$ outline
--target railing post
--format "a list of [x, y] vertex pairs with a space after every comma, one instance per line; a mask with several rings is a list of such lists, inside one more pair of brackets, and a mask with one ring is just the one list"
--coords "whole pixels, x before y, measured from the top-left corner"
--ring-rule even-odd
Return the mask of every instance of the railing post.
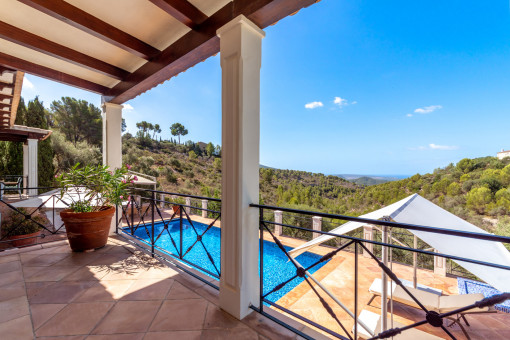
[[151, 253], [153, 258], [154, 256], [155, 240], [154, 223], [155, 217], [156, 197], [154, 192], [152, 192], [151, 206]]
[[[381, 331], [387, 331], [387, 301], [388, 279], [387, 274], [382, 270], [382, 278], [381, 301]], [[382, 246], [381, 251], [382, 263], [386, 266], [388, 262], [388, 246]], [[388, 243], [388, 226], [382, 226], [382, 243]], [[384, 221], [384, 216], [383, 219]]]
[[[446, 258], [438, 256], [434, 256], [434, 273], [443, 277], [446, 277]], [[435, 250], [434, 248], [434, 252], [439, 253], [436, 248]]]
[[260, 288], [260, 299], [259, 304], [260, 312], [263, 312], [263, 272], [264, 264], [263, 257], [264, 251], [263, 253], [264, 245], [264, 231], [262, 222], [263, 220], [263, 208], [259, 208], [259, 234], [260, 232], [259, 239], [259, 257], [260, 261], [259, 268], [260, 274], [259, 272]]
[[275, 230], [274, 232], [276, 236], [280, 236], [283, 234], [282, 230], [283, 228], [281, 224], [280, 226], [278, 223], [282, 224], [281, 223], [283, 222], [283, 212], [278, 210], [275, 210], [274, 213], [274, 220], [276, 224], [275, 225]]
[[[207, 209], [208, 207], [208, 200], [205, 200], [205, 199], [201, 201], [202, 205], [202, 209]], [[203, 218], [207, 218], [208, 214], [207, 210], [202, 210], [202, 216]]]
[[179, 224], [180, 236], [179, 243], [180, 241], [179, 252], [180, 250], [179, 258], [182, 259], [183, 257], [183, 210], [182, 212], [183, 206], [181, 205], [179, 205]]
[[[118, 205], [116, 205], [115, 218], [116, 222], [115, 220], [116, 229], [115, 227], [115, 233], [118, 234], [119, 219], [118, 218]], [[54, 213], [53, 215], [53, 222], [54, 220]], [[54, 209], [54, 203], [53, 205], [53, 211]]]
[[134, 221], [134, 206], [135, 202], [134, 197], [133, 195], [130, 195], [131, 214], [131, 222], [130, 227], [131, 231], [131, 235], [134, 235], [134, 231], [133, 227]]
[[[312, 219], [312, 226], [313, 230], [320, 231], [322, 231], [322, 217], [318, 216], [313, 216]], [[319, 233], [313, 233], [313, 237], [314, 239], [322, 234]]]
[[188, 216], [191, 214], [191, 207], [190, 209], [191, 203], [191, 199], [190, 197], [186, 197], [185, 199], [185, 203], [187, 207], [186, 206], [185, 210]]
[[[374, 230], [373, 226], [363, 226], [363, 239], [373, 241], [374, 237]], [[367, 249], [371, 252], [373, 253], [374, 251], [374, 247], [373, 243], [365, 242], [364, 244]], [[369, 258], [370, 258], [370, 256], [368, 252], [364, 249], [363, 250], [363, 256]]]
[[354, 245], [355, 247], [355, 251], [354, 278], [354, 329], [354, 339], [358, 339], [358, 319], [357, 321], [358, 315], [358, 241], [355, 241]]
[[160, 201], [160, 206], [163, 210], [165, 207], [165, 194], [160, 194], [160, 198], [161, 202]]

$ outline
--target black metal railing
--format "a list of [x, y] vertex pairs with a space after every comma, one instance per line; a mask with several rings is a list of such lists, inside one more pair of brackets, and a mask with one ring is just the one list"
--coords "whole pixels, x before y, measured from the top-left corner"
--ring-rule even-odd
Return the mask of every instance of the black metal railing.
[[[288, 249], [274, 233], [274, 225], [307, 232], [311, 229], [264, 219], [270, 215], [266, 212], [278, 210], [288, 214], [319, 216], [327, 219], [359, 222], [382, 227], [386, 233], [412, 230], [510, 244], [510, 237], [438, 228], [392, 222], [388, 220], [374, 220], [363, 218], [306, 211], [255, 204], [250, 206], [259, 209], [260, 287], [260, 296], [259, 307], [251, 307], [278, 322], [283, 323], [275, 318], [274, 313], [267, 313], [265, 309], [269, 306], [306, 323], [325, 333], [340, 339], [358, 339], [360, 327], [374, 339], [391, 338], [409, 329], [428, 324], [435, 328], [441, 328], [445, 335], [452, 339], [457, 339], [450, 327], [457, 325], [462, 333], [469, 339], [469, 334], [461, 322], [469, 326], [464, 314], [472, 309], [492, 306], [510, 299], [510, 292], [505, 292], [444, 313], [426, 307], [416, 296], [417, 294], [394, 273], [392, 262], [388, 263], [375, 254], [374, 247], [415, 253], [425, 256], [433, 256], [506, 270], [510, 270], [508, 266], [430, 251], [426, 249], [417, 249], [407, 245], [394, 244], [386, 239], [380, 240], [367, 240], [360, 237], [334, 234], [326, 231], [314, 231], [320, 234], [342, 239], [341, 246], [324, 248], [320, 256], [315, 255], [315, 260], [305, 266], [300, 264], [299, 257], [291, 256]], [[361, 270], [359, 257], [362, 251], [368, 258], [362, 261], [373, 261], [386, 276], [391, 284], [400, 287], [409, 297], [414, 305], [424, 312], [424, 318], [407, 326], [397, 327], [388, 326], [386, 330], [379, 332], [370, 329], [359, 318], [360, 307], [359, 276]], [[350, 310], [332, 290], [315, 278], [312, 271], [330, 261], [349, 247], [354, 255], [354, 273], [343, 273], [347, 277], [354, 275], [352, 296], [354, 301]], [[269, 295], [283, 289], [297, 279], [307, 286], [308, 290], [319, 302], [330, 318], [330, 322], [326, 324], [295, 311], [284, 302], [268, 300]], [[294, 267], [294, 274], [268, 287], [264, 284], [264, 241], [266, 237], [276, 244], [279, 249]], [[352, 318], [352, 328], [346, 325], [346, 314]], [[305, 338], [311, 338], [288, 325], [285, 325]], [[391, 307], [390, 318], [393, 325], [393, 300], [391, 297]], [[381, 304], [381, 308], [386, 311], [386, 304]], [[446, 320], [451, 322], [448, 326]]]
[[[221, 200], [213, 198], [147, 189], [133, 188], [125, 203], [117, 209], [116, 218], [116, 232], [123, 236], [128, 236], [137, 240], [137, 245], [144, 247], [153, 256], [159, 256], [166, 259], [171, 258], [182, 262], [186, 265], [219, 280], [221, 274], [220, 265], [220, 248], [221, 230], [214, 225], [221, 220]], [[202, 219], [202, 223], [196, 220], [203, 211], [208, 214], [208, 219]], [[205, 208], [201, 205], [201, 200], [208, 200], [213, 209]], [[218, 286], [196, 275], [194, 276], [218, 289]], [[211, 245], [203, 240], [208, 237], [215, 238]], [[184, 265], [180, 267], [193, 275]], [[195, 203], [200, 200], [200, 204]]]
[[[51, 187], [35, 187], [33, 188], [24, 188], [26, 191], [20, 199], [17, 195], [11, 197], [7, 195], [0, 196], [0, 251], [7, 250], [13, 248], [19, 248], [65, 239], [65, 229], [63, 223], [59, 217], [60, 211], [68, 207], [71, 202], [67, 199], [61, 197], [59, 188]], [[30, 195], [29, 192], [47, 192], [41, 195], [35, 194]]]

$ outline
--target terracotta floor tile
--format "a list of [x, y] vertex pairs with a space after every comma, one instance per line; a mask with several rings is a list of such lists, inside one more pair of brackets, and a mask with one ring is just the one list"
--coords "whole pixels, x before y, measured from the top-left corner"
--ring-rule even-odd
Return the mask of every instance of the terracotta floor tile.
[[241, 327], [242, 328], [247, 328], [247, 326], [224, 311], [223, 311], [218, 307], [210, 303], [208, 306], [204, 324], [202, 329], [229, 329]]
[[[49, 266], [56, 263], [60, 261], [70, 255], [66, 253], [54, 254], [45, 254], [35, 255], [30, 252], [30, 253], [20, 255], [21, 261], [23, 266]], [[51, 251], [53, 249], [47, 248]]]
[[99, 280], [109, 273], [109, 269], [102, 266], [92, 266], [88, 265], [81, 268], [67, 276], [62, 279], [62, 281], [81, 281], [85, 280], [86, 281]]
[[130, 333], [128, 334], [119, 334], [99, 335], [91, 335], [87, 337], [87, 340], [140, 340], [144, 339], [145, 333]]
[[141, 279], [158, 279], [171, 278], [175, 276], [180, 274], [176, 271], [170, 268], [160, 264], [159, 266], [156, 266], [148, 269], [142, 272], [139, 277]]
[[101, 279], [104, 280], [130, 280], [137, 279], [140, 275], [142, 271], [138, 268], [134, 267], [126, 267], [123, 266], [119, 267], [111, 268], [109, 272]]
[[65, 304], [34, 304], [30, 306], [33, 326], [34, 330], [38, 329], [42, 325], [67, 305]]
[[21, 262], [19, 261], [9, 261], [11, 262], [0, 263], [0, 275], [4, 273], [15, 271], [21, 269]]
[[[202, 331], [170, 331], [168, 332], [150, 332], [146, 333], [144, 340], [197, 340], [201, 339]], [[238, 338], [241, 339], [243, 338]]]
[[23, 281], [23, 274], [21, 270], [17, 270], [0, 275], [0, 287], [14, 283]]
[[132, 285], [122, 298], [122, 300], [163, 300], [166, 296], [171, 287], [175, 280], [169, 279], [147, 279], [143, 280], [139, 279]]
[[25, 315], [29, 315], [28, 301], [25, 295], [11, 299], [0, 302], [0, 323], [3, 322], [18, 318]]
[[90, 332], [103, 317], [113, 305], [113, 303], [107, 302], [95, 302], [91, 303], [75, 303], [69, 304], [38, 329], [36, 331], [36, 336], [55, 336], [72, 335], [89, 334]]
[[258, 333], [263, 335], [271, 339], [279, 340], [282, 339], [295, 339], [296, 337], [295, 333], [266, 318], [260, 314], [255, 312], [253, 312], [246, 317], [241, 321], [253, 329], [256, 329]]
[[130, 257], [130, 255], [128, 254], [103, 254], [91, 262], [90, 261], [89, 265], [98, 266], [96, 265], [105, 266], [110, 266], [119, 265], [124, 260]]
[[116, 281], [100, 281], [95, 284], [76, 299], [75, 302], [83, 302], [106, 301], [114, 301], [119, 299], [123, 297], [127, 291], [136, 280], [118, 280]]
[[74, 252], [60, 261], [55, 263], [54, 265], [59, 266], [82, 266], [87, 265], [93, 261], [99, 258], [102, 254], [78, 252]]
[[151, 326], [150, 331], [189, 330], [202, 330], [207, 306], [207, 302], [201, 299], [187, 299], [185, 300], [165, 300]]
[[82, 335], [78, 335], [76, 336], [71, 336], [47, 337], [37, 337], [36, 340], [83, 340], [87, 337]]
[[175, 281], [167, 295], [166, 299], [199, 299], [202, 297], [201, 296], [189, 289], [184, 286], [179, 282]]
[[207, 300], [217, 305], [219, 305], [219, 290], [216, 289], [206, 284], [200, 288], [196, 289], [195, 292]]
[[30, 299], [30, 304], [39, 303], [69, 303], [72, 301], [95, 283], [94, 281], [61, 281], [54, 284], [42, 290], [37, 294]]
[[45, 269], [38, 271], [34, 274], [29, 276], [25, 275], [25, 282], [29, 282], [52, 281], [59, 281], [72, 273], [77, 271], [81, 267], [73, 266], [51, 266], [49, 267], [45, 267]]
[[0, 324], [0, 333], [2, 340], [33, 340], [34, 337], [31, 323], [30, 316], [26, 315], [19, 318], [8, 321]]
[[13, 255], [0, 255], [0, 263], [5, 263], [15, 261], [20, 261], [18, 253]]
[[24, 278], [26, 279], [27, 278], [34, 275], [39, 272], [44, 270], [48, 268], [48, 267], [43, 266], [37, 267], [32, 267], [24, 266], [22, 269]]
[[0, 301], [10, 300], [10, 299], [26, 295], [26, 291], [24, 282], [16, 282], [5, 286], [1, 287], [0, 292]]
[[249, 328], [236, 328], [232, 329], [223, 330], [215, 329], [211, 329], [202, 331], [201, 339], [206, 340], [236, 340], [240, 339], [247, 340], [258, 340], [258, 333], [253, 330]]
[[119, 301], [108, 314], [93, 331], [92, 334], [104, 334], [127, 333], [131, 333], [146, 332], [155, 316], [161, 304], [161, 301]]
[[30, 302], [33, 297], [38, 294], [43, 290], [46, 289], [52, 285], [56, 283], [54, 282], [27, 282], [25, 284], [27, 296]]

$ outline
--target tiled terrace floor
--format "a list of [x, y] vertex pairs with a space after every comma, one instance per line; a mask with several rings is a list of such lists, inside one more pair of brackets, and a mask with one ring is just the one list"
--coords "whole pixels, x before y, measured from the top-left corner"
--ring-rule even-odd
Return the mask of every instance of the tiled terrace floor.
[[35, 250], [12, 254], [0, 254], [0, 340], [46, 339], [93, 340], [215, 339], [296, 339], [296, 335], [257, 313], [253, 313], [241, 322], [233, 318], [218, 308], [218, 292], [213, 288], [176, 268], [166, 266], [119, 240], [111, 238], [107, 246], [95, 252], [83, 253], [72, 253], [66, 242], [48, 244]]

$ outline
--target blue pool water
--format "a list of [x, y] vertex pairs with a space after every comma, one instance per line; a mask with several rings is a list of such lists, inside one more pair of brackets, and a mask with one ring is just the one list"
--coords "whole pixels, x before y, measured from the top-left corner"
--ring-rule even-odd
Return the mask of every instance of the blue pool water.
[[[264, 241], [264, 269], [263, 276], [264, 293], [268, 293], [277, 285], [285, 281], [295, 275], [296, 271], [295, 266], [291, 263], [283, 252], [272, 242]], [[193, 264], [217, 275], [216, 267], [221, 273], [220, 264], [220, 248], [221, 232], [220, 228], [212, 227], [203, 236], [202, 241], [214, 262], [214, 266], [211, 262], [202, 244], [198, 243], [184, 256], [184, 259]], [[174, 255], [178, 256], [179, 252], [180, 234], [179, 220], [174, 220], [168, 223], [168, 231], [164, 230], [164, 224], [161, 222], [155, 224], [155, 238], [158, 238], [155, 244], [158, 247]], [[185, 253], [188, 249], [197, 239], [196, 233], [187, 220], [183, 222], [183, 249]], [[267, 296], [268, 300], [275, 302], [303, 281], [302, 278], [297, 277], [278, 291], [274, 292]], [[311, 265], [318, 261], [321, 256], [306, 251], [295, 259], [304, 267]], [[151, 227], [149, 224], [147, 229], [142, 226], [138, 227], [134, 235], [148, 243], [151, 238], [150, 233]], [[201, 236], [208, 226], [198, 222], [192, 222], [196, 230]], [[319, 264], [309, 271], [312, 274], [322, 267], [326, 262]], [[130, 233], [130, 228], [124, 228], [125, 233]], [[288, 251], [292, 248], [285, 247]]]
[[[495, 295], [502, 293], [501, 292], [489, 285], [485, 283], [473, 280], [458, 277], [458, 286], [460, 294], [481, 293], [486, 297], [489, 297]], [[495, 307], [497, 310], [505, 312], [510, 314], [510, 299], [500, 304], [496, 304]]]

